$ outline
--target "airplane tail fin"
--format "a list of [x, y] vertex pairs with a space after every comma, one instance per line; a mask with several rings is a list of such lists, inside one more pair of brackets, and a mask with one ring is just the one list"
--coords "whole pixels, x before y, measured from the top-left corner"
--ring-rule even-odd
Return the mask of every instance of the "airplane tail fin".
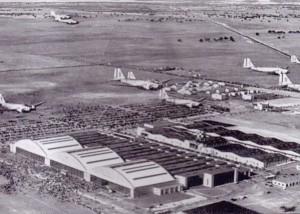
[[127, 73], [129, 74], [128, 75], [127, 78], [133, 80], [137, 79], [136, 78], [132, 71], [131, 71]]
[[56, 16], [55, 12], [52, 10], [50, 13], [51, 16], [54, 17]]
[[120, 80], [125, 79], [125, 77], [122, 72], [120, 68], [115, 68], [114, 73], [114, 80]]
[[292, 55], [291, 58], [291, 63], [295, 63], [300, 64], [300, 62], [297, 57], [298, 56]]
[[279, 73], [279, 84], [280, 86], [284, 86], [292, 84], [292, 83], [288, 77], [285, 73]]
[[168, 99], [169, 97], [165, 90], [166, 89], [161, 89], [159, 92], [159, 98], [162, 100]]
[[246, 58], [244, 59], [243, 68], [249, 68], [254, 67], [254, 65], [251, 61], [250, 58]]
[[2, 94], [0, 94], [0, 105], [1, 105], [6, 103]]

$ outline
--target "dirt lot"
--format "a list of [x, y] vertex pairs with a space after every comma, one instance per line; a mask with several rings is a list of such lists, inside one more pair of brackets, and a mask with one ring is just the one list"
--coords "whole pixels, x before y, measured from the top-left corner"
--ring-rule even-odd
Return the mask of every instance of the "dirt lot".
[[27, 194], [20, 193], [16, 195], [9, 195], [0, 193], [0, 212], [10, 214], [15, 213], [26, 214], [24, 213], [36, 214], [40, 213], [49, 214], [60, 214], [64, 213], [69, 214], [79, 214], [83, 213], [90, 214], [95, 213], [90, 210], [74, 204], [57, 202], [57, 201], [50, 197], [46, 198], [42, 198], [39, 196]]

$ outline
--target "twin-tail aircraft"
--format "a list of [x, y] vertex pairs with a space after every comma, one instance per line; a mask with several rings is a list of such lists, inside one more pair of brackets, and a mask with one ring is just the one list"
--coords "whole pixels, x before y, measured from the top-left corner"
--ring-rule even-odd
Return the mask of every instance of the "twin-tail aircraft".
[[71, 19], [71, 16], [67, 15], [61, 15], [57, 14], [53, 11], [51, 11], [50, 14], [50, 16], [54, 18], [56, 20], [54, 21], [65, 23], [70, 25], [79, 24], [79, 21], [78, 21]]
[[176, 105], [182, 105], [186, 106], [190, 108], [198, 107], [200, 106], [202, 101], [206, 99], [204, 98], [198, 101], [196, 101], [185, 99], [173, 98], [169, 97], [165, 89], [164, 88], [159, 91], [159, 98], [162, 100], [173, 103]]
[[289, 72], [288, 68], [272, 67], [259, 67], [253, 66], [255, 65], [251, 62], [250, 58], [245, 58], [243, 64], [243, 68], [247, 68], [252, 70], [255, 71], [271, 74], [274, 74], [279, 75], [281, 73], [285, 74]]
[[136, 79], [136, 78], [132, 71], [128, 72], [127, 79], [125, 77], [120, 68], [115, 68], [114, 73], [114, 80], [116, 81], [120, 81], [120, 82], [125, 84], [128, 86], [141, 88], [147, 90], [158, 90], [164, 87], [165, 84], [171, 80], [168, 80], [161, 82], [154, 80], [142, 80]]
[[291, 63], [293, 63], [300, 64], [300, 62], [296, 55], [292, 55], [291, 58]]
[[293, 90], [298, 91], [300, 91], [300, 84], [293, 84], [286, 74], [282, 73], [280, 74], [279, 75], [279, 86], [286, 87]]

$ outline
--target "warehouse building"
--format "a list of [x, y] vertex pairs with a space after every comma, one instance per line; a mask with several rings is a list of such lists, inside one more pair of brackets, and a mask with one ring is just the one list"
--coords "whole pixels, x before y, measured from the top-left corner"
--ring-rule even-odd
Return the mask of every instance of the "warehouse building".
[[113, 164], [119, 163], [123, 163], [124, 161], [119, 155], [110, 149], [106, 147], [96, 147], [94, 148], [89, 148], [66, 152], [61, 152], [55, 153], [50, 156], [50, 166], [60, 170], [64, 170], [71, 174], [81, 178], [83, 178], [87, 181], [91, 181], [91, 175], [90, 171], [95, 168], [106, 166]]
[[300, 185], [300, 172], [297, 165], [297, 168], [291, 168], [283, 170], [281, 170], [279, 175], [278, 175], [272, 180], [272, 184], [277, 187], [284, 189], [284, 190], [291, 187], [298, 185]]
[[[170, 145], [160, 144], [154, 143], [140, 138], [136, 139], [127, 139], [101, 133], [94, 131], [87, 132], [73, 133], [68, 136], [61, 136], [44, 139], [34, 140], [30, 139], [18, 141], [10, 145], [13, 153], [19, 154], [38, 161], [42, 163], [84, 180], [107, 186], [113, 190], [119, 191], [134, 197], [147, 194], [163, 195], [181, 191], [186, 188], [205, 184], [203, 181], [205, 173], [210, 173], [216, 169], [226, 174], [225, 171], [230, 171], [234, 173], [235, 164], [230, 165], [225, 161], [221, 161], [185, 150], [180, 149]], [[182, 142], [193, 142], [197, 137], [197, 130], [192, 134], [186, 132], [187, 128], [178, 126], [171, 130], [166, 129], [172, 138]], [[214, 175], [211, 179], [212, 187], [220, 184], [218, 175]], [[238, 179], [242, 179], [244, 171], [239, 166], [238, 171]], [[228, 182], [235, 181], [230, 174], [230, 179], [224, 179]]]
[[87, 181], [91, 181], [103, 185], [108, 185], [111, 189], [125, 193], [133, 197], [148, 194], [153, 194], [160, 195], [183, 191], [183, 185], [177, 182], [171, 174], [159, 164], [148, 160], [142, 159], [130, 160], [126, 161], [110, 148], [102, 146], [83, 148], [81, 144], [73, 138], [69, 136], [60, 136], [51, 138], [36, 140], [27, 139], [18, 141], [10, 145], [11, 152], [27, 157], [57, 169], [74, 176], [78, 177]]
[[145, 128], [141, 127], [138, 127], [137, 132], [138, 136], [142, 136], [148, 139], [168, 144], [174, 146], [189, 149], [193, 143], [197, 138], [197, 136], [189, 132], [189, 130], [188, 130], [183, 127], [178, 126], [174, 126], [174, 124], [171, 128], [169, 125], [156, 127], [147, 125], [146, 124]]
[[169, 194], [175, 192], [179, 192], [183, 190], [183, 186], [175, 181], [175, 179], [163, 167], [156, 163], [152, 161], [144, 160], [136, 160], [118, 164], [114, 164], [106, 167], [99, 167], [91, 170], [92, 178], [93, 181], [101, 184], [106, 183], [113, 189], [130, 194], [133, 198], [141, 195], [152, 194], [160, 195], [165, 194]]
[[45, 139], [41, 139], [37, 140], [26, 139], [18, 141], [15, 143], [10, 144], [10, 148], [11, 152], [16, 153], [43, 163], [44, 163], [49, 166], [50, 165], [50, 161], [49, 156], [50, 156], [55, 153], [61, 152], [65, 152], [84, 148], [75, 139], [69, 136], [57, 136], [59, 137], [54, 137]]
[[238, 180], [238, 176], [236, 170], [232, 168], [213, 168], [215, 169], [211, 169], [204, 173], [203, 180], [203, 186], [209, 187], [213, 187], [228, 183], [237, 182]]
[[137, 134], [147, 139], [194, 151], [204, 154], [224, 159], [256, 168], [264, 168], [276, 164], [288, 161], [288, 158], [280, 154], [274, 154], [274, 152], [269, 153], [260, 149], [255, 148], [255, 142], [250, 145], [251, 141], [244, 142], [230, 136], [223, 136], [219, 134], [218, 130], [224, 130], [228, 132], [229, 131], [223, 127], [227, 124], [208, 122], [203, 122], [202, 124], [188, 125], [184, 126], [171, 124], [159, 126], [156, 127], [147, 125], [138, 128]]

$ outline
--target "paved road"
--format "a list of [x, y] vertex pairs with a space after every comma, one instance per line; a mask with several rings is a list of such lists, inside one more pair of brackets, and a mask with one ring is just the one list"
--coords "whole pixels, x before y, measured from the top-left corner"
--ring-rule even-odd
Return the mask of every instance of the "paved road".
[[262, 45], [278, 52], [279, 53], [283, 54], [284, 56], [291, 57], [291, 54], [288, 52], [280, 49], [272, 45], [262, 41], [249, 35], [247, 35], [231, 27], [224, 23], [219, 22], [211, 19], [207, 19], [208, 21], [213, 22], [213, 23], [218, 25], [229, 30], [242, 36], [249, 39]]

